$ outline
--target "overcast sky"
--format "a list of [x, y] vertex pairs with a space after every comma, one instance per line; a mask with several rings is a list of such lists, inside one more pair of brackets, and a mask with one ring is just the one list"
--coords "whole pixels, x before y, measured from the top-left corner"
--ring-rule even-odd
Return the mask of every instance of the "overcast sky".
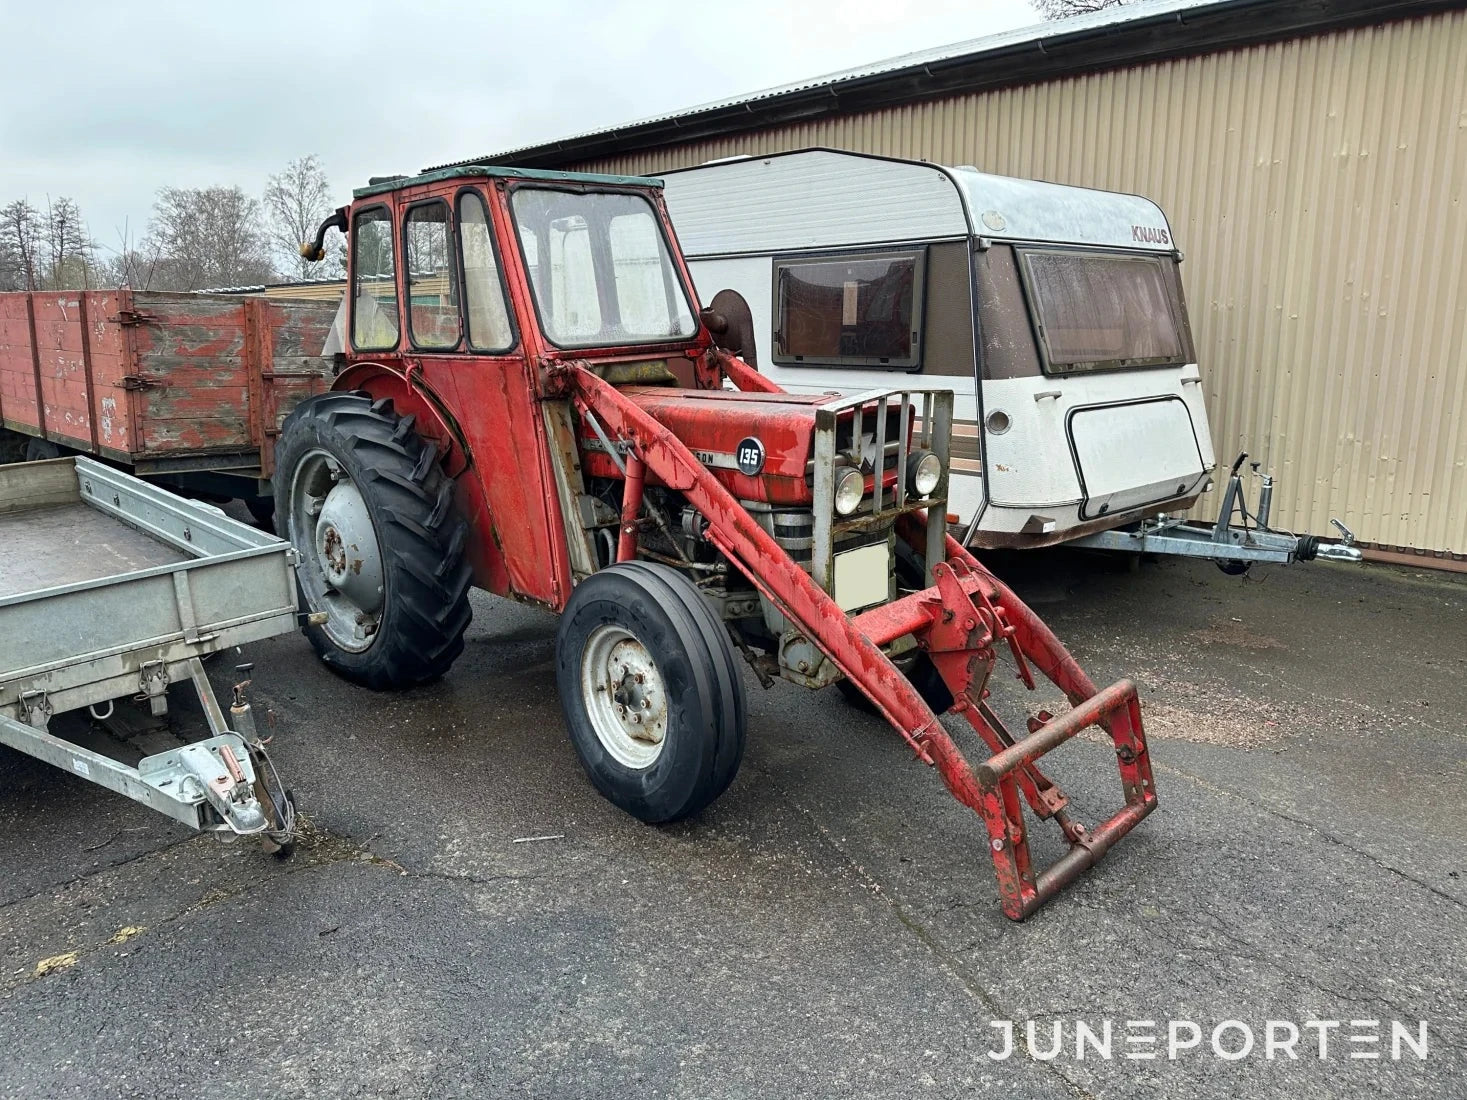
[[115, 250], [124, 223], [141, 236], [159, 186], [239, 185], [258, 197], [269, 174], [297, 156], [318, 153], [341, 202], [370, 175], [402, 172], [560, 137], [1040, 21], [1026, 0], [747, 0], [702, 5], [675, 0], [560, 0], [375, 3], [368, 0], [171, 4], [155, 2], [59, 3], [0, 0], [0, 35], [7, 44], [0, 85], [0, 204], [25, 195], [42, 208], [49, 193], [77, 200], [99, 245]]

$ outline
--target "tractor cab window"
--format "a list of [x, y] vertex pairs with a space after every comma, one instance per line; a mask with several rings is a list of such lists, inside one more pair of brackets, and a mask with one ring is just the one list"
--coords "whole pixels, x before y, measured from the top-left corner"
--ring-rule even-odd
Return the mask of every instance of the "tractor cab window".
[[774, 362], [789, 366], [832, 365], [909, 369], [921, 363], [921, 320], [923, 313], [923, 252], [907, 252], [779, 261], [774, 266], [776, 330], [774, 334]]
[[691, 337], [696, 331], [690, 300], [674, 265], [653, 206], [641, 195], [605, 192], [578, 192], [522, 187], [513, 194], [512, 209], [536, 307], [547, 338], [560, 347], [614, 346], [668, 341]]
[[352, 343], [358, 350], [387, 350], [397, 347], [399, 330], [392, 223], [388, 209], [384, 206], [370, 208], [357, 213], [353, 221], [352, 244], [353, 299], [352, 306]]
[[410, 207], [404, 226], [404, 246], [407, 275], [409, 333], [415, 347], [434, 349], [451, 349], [459, 344], [459, 314], [456, 266], [451, 234], [448, 204], [440, 199]]
[[1069, 249], [1017, 249], [1019, 265], [1037, 335], [1043, 370], [1048, 374], [1178, 365], [1195, 361], [1184, 305], [1177, 261], [1172, 256], [1086, 252]]
[[507, 351], [514, 342], [498, 259], [486, 208], [481, 195], [467, 190], [458, 199], [459, 228], [463, 262], [464, 293], [469, 344], [473, 349], [483, 351]]

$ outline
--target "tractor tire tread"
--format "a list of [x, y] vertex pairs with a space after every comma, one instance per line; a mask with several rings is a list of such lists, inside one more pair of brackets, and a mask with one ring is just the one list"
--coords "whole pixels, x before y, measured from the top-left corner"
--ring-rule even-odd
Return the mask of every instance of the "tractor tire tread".
[[[382, 619], [382, 636], [361, 655], [338, 650], [320, 627], [305, 626], [305, 634], [327, 665], [343, 676], [378, 690], [415, 686], [441, 676], [464, 650], [463, 636], [473, 616], [468, 599], [473, 573], [466, 557], [467, 527], [452, 510], [453, 484], [437, 462], [438, 448], [413, 432], [411, 418], [397, 415], [391, 399], [374, 399], [359, 391], [319, 394], [298, 404], [283, 423], [277, 453], [290, 462], [292, 449], [322, 449], [359, 468], [350, 472], [374, 515], [390, 601]], [[290, 478], [283, 465], [277, 479], [277, 516], [290, 516]]]

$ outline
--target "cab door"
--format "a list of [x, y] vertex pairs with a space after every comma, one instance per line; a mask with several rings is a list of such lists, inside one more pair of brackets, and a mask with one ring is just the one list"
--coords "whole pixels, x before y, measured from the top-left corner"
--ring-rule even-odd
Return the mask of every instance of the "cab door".
[[[407, 208], [405, 224], [405, 251], [410, 301], [408, 335], [417, 343], [420, 317], [428, 339], [456, 340], [453, 357], [423, 358], [425, 376], [449, 395], [472, 454], [476, 495], [482, 502], [485, 524], [478, 537], [503, 572], [494, 590], [559, 608], [570, 595], [570, 577], [556, 487], [542, 417], [521, 337], [506, 291], [503, 257], [489, 202], [478, 187], [464, 186], [432, 207], [432, 219], [415, 222], [416, 207]], [[434, 299], [444, 278], [457, 282], [457, 297], [451, 310]], [[445, 241], [440, 227], [445, 216], [455, 232]], [[421, 250], [415, 243], [415, 234], [423, 238]], [[413, 287], [422, 289], [421, 305]]]
[[400, 412], [414, 414], [416, 431], [439, 442], [438, 459], [455, 480], [454, 505], [470, 524], [468, 552], [478, 587], [559, 608], [570, 591], [563, 530], [539, 412], [519, 336], [505, 292], [502, 260], [488, 203], [478, 187], [463, 187], [454, 192], [424, 187], [396, 193], [379, 204], [359, 207], [353, 214], [351, 340], [355, 360], [349, 382], [394, 398]]

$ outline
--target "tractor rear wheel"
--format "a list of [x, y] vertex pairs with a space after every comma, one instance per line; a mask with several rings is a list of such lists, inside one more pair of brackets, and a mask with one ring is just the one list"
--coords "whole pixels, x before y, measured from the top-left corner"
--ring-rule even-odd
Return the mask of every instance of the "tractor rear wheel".
[[556, 639], [557, 684], [571, 740], [592, 782], [609, 801], [648, 824], [670, 822], [698, 813], [726, 790], [737, 772], [744, 749], [747, 704], [740, 669], [725, 627], [700, 591], [676, 569], [661, 565], [630, 561], [599, 571], [577, 585], [562, 616]]
[[472, 617], [468, 600], [472, 572], [464, 554], [468, 528], [452, 507], [453, 482], [441, 472], [436, 447], [415, 433], [413, 418], [397, 416], [391, 400], [354, 392], [320, 394], [299, 404], [284, 422], [277, 447], [275, 518], [278, 531], [300, 554], [297, 577], [304, 610], [326, 613], [323, 625], [306, 625], [305, 634], [324, 662], [342, 676], [376, 689], [396, 689], [422, 683], [446, 672], [463, 648], [463, 635]]

